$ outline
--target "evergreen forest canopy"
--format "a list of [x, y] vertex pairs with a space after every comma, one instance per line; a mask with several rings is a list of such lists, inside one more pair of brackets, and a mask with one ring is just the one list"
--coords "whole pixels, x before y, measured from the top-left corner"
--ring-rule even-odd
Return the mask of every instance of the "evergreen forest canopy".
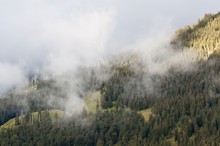
[[[85, 104], [94, 104], [88, 108], [84, 108], [80, 113], [72, 115], [65, 111], [65, 107], [64, 103], [67, 97], [66, 88], [69, 84], [65, 82], [62, 86], [57, 85], [56, 79], [52, 77], [46, 80], [39, 77], [35, 78], [30, 76], [30, 80], [29, 87], [24, 91], [12, 90], [0, 98], [0, 145], [27, 146], [55, 145], [70, 146], [74, 145], [79, 146], [128, 146], [141, 146], [145, 145], [154, 146], [158, 145], [167, 146], [195, 146], [199, 145], [216, 146], [220, 145], [220, 57], [220, 13], [216, 14], [207, 14], [195, 24], [184, 28], [177, 31], [171, 43], [173, 48], [183, 50], [195, 50], [201, 58], [189, 65], [194, 69], [183, 70], [176, 66], [171, 67], [165, 74], [151, 74], [145, 69], [145, 65], [137, 54], [130, 54], [121, 59], [120, 56], [116, 56], [106, 64], [94, 68], [90, 67], [80, 68], [78, 73], [83, 81], [78, 85], [81, 89], [78, 93], [80, 98], [85, 101]], [[94, 100], [88, 100], [93, 96], [86, 96], [93, 93], [97, 93]], [[99, 77], [106, 74], [110, 75], [103, 80]]]

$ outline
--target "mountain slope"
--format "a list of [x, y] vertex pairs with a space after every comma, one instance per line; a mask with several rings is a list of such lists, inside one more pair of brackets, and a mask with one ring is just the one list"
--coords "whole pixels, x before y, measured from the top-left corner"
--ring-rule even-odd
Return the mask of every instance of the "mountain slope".
[[[116, 146], [123, 145], [164, 146], [204, 146], [216, 146], [220, 144], [220, 78], [219, 28], [219, 14], [214, 15], [207, 15], [195, 25], [187, 27], [177, 31], [176, 36], [171, 43], [178, 49], [191, 49], [195, 50], [205, 58], [189, 65], [193, 66], [188, 70], [181, 70], [174, 67], [171, 68], [164, 74], [149, 75], [147, 71], [143, 70], [144, 66], [137, 56], [132, 57], [126, 56], [123, 59], [115, 57], [110, 67], [105, 64], [110, 70], [109, 78], [97, 84], [94, 75], [94, 81], [90, 82], [96, 88], [87, 88], [89, 94], [85, 97], [83, 97], [89, 113], [85, 110], [81, 114], [76, 117], [71, 117], [67, 120], [58, 120], [56, 123], [50, 120], [48, 112], [46, 117], [40, 122], [27, 122], [15, 128], [10, 128], [0, 132], [0, 145], [77, 145]], [[62, 89], [54, 88], [53, 84], [38, 86], [38, 89], [28, 96], [37, 98], [41, 95], [45, 98], [45, 94], [39, 94], [46, 89], [48, 94], [56, 95], [62, 93]], [[47, 103], [48, 99], [41, 102], [36, 102], [36, 100], [31, 100], [32, 111], [38, 111], [46, 109], [40, 103]], [[29, 120], [32, 115], [27, 113], [25, 118]], [[4, 103], [7, 103], [19, 96], [15, 95], [15, 97]], [[89, 78], [85, 78], [87, 84]], [[65, 94], [61, 94], [63, 98], [65, 98]], [[0, 114], [5, 115], [5, 111]], [[13, 119], [9, 124], [13, 122]], [[54, 109], [54, 107], [49, 108]]]
[[202, 57], [206, 57], [206, 58], [215, 51], [220, 51], [220, 13], [216, 14], [206, 14], [203, 19], [200, 20], [195, 24], [191, 26], [187, 26], [177, 31], [174, 38], [171, 43], [176, 47], [179, 48], [185, 48], [183, 47], [190, 48], [194, 48]]

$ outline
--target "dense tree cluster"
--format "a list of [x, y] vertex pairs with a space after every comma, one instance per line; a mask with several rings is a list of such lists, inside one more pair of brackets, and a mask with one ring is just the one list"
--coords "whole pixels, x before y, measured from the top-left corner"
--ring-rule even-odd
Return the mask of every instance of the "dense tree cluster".
[[0, 145], [21, 145], [23, 146], [28, 145], [28, 146], [35, 145], [70, 145], [68, 146], [77, 145], [99, 145], [97, 146], [106, 145], [126, 145], [130, 144], [131, 145], [135, 144], [142, 145], [144, 141], [143, 142], [144, 129], [145, 125], [144, 120], [142, 116], [133, 111], [123, 111], [111, 112], [107, 111], [105, 112], [97, 113], [95, 117], [88, 116], [84, 115], [80, 117], [72, 117], [74, 118], [63, 119], [52, 122], [49, 116], [49, 114], [42, 116], [41, 121], [37, 120], [32, 123], [27, 121], [31, 118], [28, 114], [25, 116], [26, 122], [16, 128], [0, 131]]
[[111, 70], [112, 72], [110, 78], [106, 81], [105, 81], [101, 87], [102, 98], [101, 103], [103, 104], [101, 104], [104, 109], [113, 107], [120, 108], [128, 107], [132, 109], [139, 110], [145, 109], [151, 107], [153, 104], [155, 99], [159, 96], [155, 90], [154, 90], [159, 84], [158, 85], [159, 78], [155, 75], [149, 75], [145, 69], [146, 68], [144, 64], [143, 65], [142, 60], [136, 56], [132, 56], [126, 60], [121, 60], [117, 62], [118, 63], [112, 65]]

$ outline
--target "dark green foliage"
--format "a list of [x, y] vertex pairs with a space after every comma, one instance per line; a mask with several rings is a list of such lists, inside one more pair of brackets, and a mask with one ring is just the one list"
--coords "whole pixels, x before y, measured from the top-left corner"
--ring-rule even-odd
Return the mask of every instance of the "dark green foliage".
[[9, 97], [11, 98], [0, 99], [0, 125], [4, 124], [7, 121], [15, 117], [16, 117], [16, 115], [20, 114], [22, 110], [22, 109], [26, 109], [24, 108], [15, 101], [13, 97]]
[[[104, 145], [111, 144], [115, 144], [121, 142], [125, 145], [129, 142], [139, 137], [139, 141], [140, 145], [143, 141], [142, 141], [144, 130], [145, 125], [143, 117], [133, 111], [119, 111], [117, 112], [104, 112], [96, 114], [96, 120], [92, 117], [85, 117], [90, 122], [85, 125], [81, 125], [80, 123], [82, 119], [78, 117], [81, 120], [76, 120], [70, 119], [66, 121], [59, 120], [56, 124], [51, 122], [51, 121], [46, 113], [45, 116], [40, 123], [36, 123], [30, 124], [26, 123], [16, 128], [7, 130], [0, 132], [0, 145], [7, 143], [12, 143], [18, 145], [24, 144], [26, 143], [36, 145], [84, 145], [92, 146], [99, 143], [99, 145], [103, 143]], [[29, 115], [26, 115], [26, 119], [29, 119]]]
[[155, 81], [155, 84], [150, 84], [151, 80], [153, 82], [154, 79], [159, 81], [158, 77], [148, 75], [144, 70], [144, 66], [141, 62], [140, 60], [134, 60], [139, 58], [136, 57], [138, 56], [131, 56], [131, 60], [129, 57], [127, 60], [122, 60], [122, 61], [112, 65], [112, 70], [111, 77], [105, 82], [103, 84], [101, 88], [102, 100], [102, 108], [106, 109], [111, 107], [116, 106], [117, 109], [120, 108], [128, 107], [135, 110], [140, 110], [148, 108], [152, 106], [157, 96], [157, 95], [152, 89], [153, 87], [157, 85]]

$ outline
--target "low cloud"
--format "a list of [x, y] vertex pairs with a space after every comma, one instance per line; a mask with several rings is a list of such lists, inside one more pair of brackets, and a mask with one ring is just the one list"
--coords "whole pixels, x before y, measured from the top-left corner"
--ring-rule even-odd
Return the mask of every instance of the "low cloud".
[[1, 72], [0, 81], [0, 95], [3, 94], [9, 90], [9, 89], [23, 87], [26, 85], [27, 81], [23, 71], [19, 66], [7, 63], [0, 63], [0, 74]]
[[[117, 1], [105, 2], [98, 0], [91, 2], [86, 0], [80, 1], [72, 1], [68, 0], [64, 2], [59, 1], [41, 0], [0, 1], [0, 17], [1, 21], [0, 34], [0, 74], [0, 94], [15, 87], [25, 86], [27, 82], [26, 78], [30, 71], [46, 75], [50, 74], [54, 77], [67, 81], [72, 81], [67, 90], [67, 98], [66, 107], [72, 111], [80, 109], [84, 106], [80, 97], [84, 91], [77, 86], [81, 82], [77, 72], [79, 67], [93, 65], [100, 61], [105, 60], [116, 54], [128, 51], [133, 51], [141, 54], [147, 68], [151, 74], [159, 73], [164, 74], [175, 63], [179, 63], [187, 69], [188, 63], [182, 59], [195, 56], [190, 51], [183, 54], [172, 49], [169, 45], [169, 35], [181, 24], [175, 25], [177, 20], [183, 19], [180, 17], [185, 15], [181, 12], [186, 9], [181, 6], [193, 6], [189, 1], [178, 7], [182, 9], [178, 13], [177, 17], [173, 13], [176, 9], [167, 2], [165, 9], [162, 9], [157, 2], [147, 2]], [[100, 80], [106, 80], [108, 75], [96, 71], [95, 74]], [[205, 10], [196, 11], [196, 16], [200, 16]], [[56, 84], [62, 84], [58, 79]], [[190, 22], [195, 20], [190, 17]], [[170, 0], [176, 4], [176, 1]]]

